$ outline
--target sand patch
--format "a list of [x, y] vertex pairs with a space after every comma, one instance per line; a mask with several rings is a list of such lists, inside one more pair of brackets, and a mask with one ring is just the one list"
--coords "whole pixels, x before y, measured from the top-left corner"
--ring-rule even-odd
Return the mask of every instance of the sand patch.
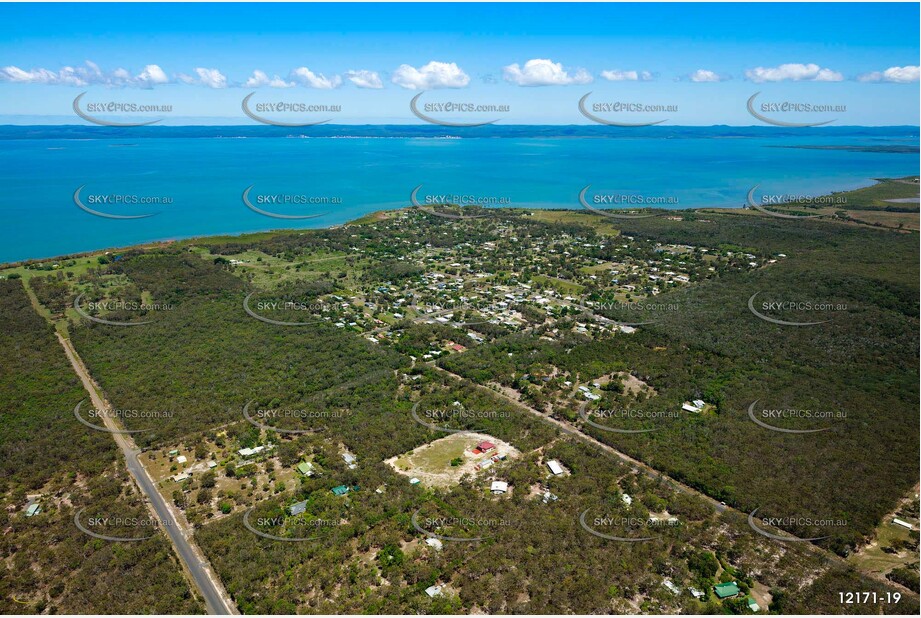
[[[412, 478], [418, 478], [421, 484], [431, 487], [444, 487], [457, 484], [465, 474], [476, 475], [487, 471], [495, 466], [494, 457], [513, 459], [521, 455], [519, 451], [508, 443], [486, 434], [473, 432], [449, 435], [418, 447], [412, 451], [384, 460], [399, 474]], [[473, 452], [477, 445], [485, 441], [490, 442], [496, 447], [484, 453]], [[457, 465], [451, 465], [453, 460]]]

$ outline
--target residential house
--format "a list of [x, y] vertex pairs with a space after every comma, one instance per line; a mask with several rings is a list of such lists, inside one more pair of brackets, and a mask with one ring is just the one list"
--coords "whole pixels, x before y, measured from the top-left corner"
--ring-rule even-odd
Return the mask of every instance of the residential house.
[[722, 600], [723, 599], [734, 597], [740, 594], [740, 590], [736, 582], [725, 582], [714, 586], [714, 591], [718, 598]]
[[289, 511], [290, 515], [294, 516], [299, 515], [306, 512], [307, 501], [305, 500], [294, 504], [289, 507]]

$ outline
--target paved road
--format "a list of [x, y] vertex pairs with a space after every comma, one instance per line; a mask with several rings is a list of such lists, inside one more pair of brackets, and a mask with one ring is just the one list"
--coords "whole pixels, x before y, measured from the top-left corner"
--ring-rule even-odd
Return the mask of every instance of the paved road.
[[695, 489], [685, 485], [644, 463], [587, 434], [584, 433], [569, 423], [549, 416], [502, 392], [498, 392], [487, 387], [473, 382], [432, 363], [432, 367], [454, 378], [473, 385], [505, 400], [551, 424], [564, 433], [571, 435], [596, 448], [616, 457], [625, 463], [653, 478], [666, 480], [679, 492], [695, 496], [706, 502], [718, 513], [723, 513], [729, 507]]
[[[128, 468], [169, 537], [177, 553], [187, 568], [206, 603], [209, 614], [229, 615], [234, 613], [233, 604], [220, 582], [214, 575], [204, 555], [191, 538], [192, 533], [181, 525], [160, 493], [145, 469], [138, 459], [141, 453], [125, 433], [111, 433], [123, 453]], [[108, 405], [100, 396], [84, 364], [70, 342], [58, 333], [57, 335], [75, 371], [80, 378], [96, 409], [108, 409]], [[118, 428], [110, 417], [102, 416], [106, 425], [112, 432], [119, 432]]]
[[[642, 462], [631, 457], [583, 432], [568, 422], [551, 417], [528, 405], [502, 392], [498, 392], [447, 370], [431, 362], [426, 364], [460, 381], [474, 386], [501, 398], [553, 425], [563, 432], [618, 458], [625, 463], [653, 478], [666, 480], [676, 491], [697, 497], [711, 506], [716, 512], [721, 514], [728, 510], [736, 510], [691, 487], [680, 482]], [[798, 543], [832, 564], [853, 566], [835, 553], [809, 542]], [[858, 571], [864, 575], [887, 585], [897, 587], [913, 597], [918, 597], [917, 593], [902, 585], [887, 579], [881, 574], [860, 570]], [[805, 541], [786, 531], [780, 530], [773, 526], [763, 525], [762, 529], [781, 532], [792, 541]]]

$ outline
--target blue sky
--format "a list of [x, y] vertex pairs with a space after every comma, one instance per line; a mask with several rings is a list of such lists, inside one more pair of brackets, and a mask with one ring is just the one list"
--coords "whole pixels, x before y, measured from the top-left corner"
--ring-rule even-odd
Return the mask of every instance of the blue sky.
[[759, 90], [758, 103], [828, 105], [833, 112], [793, 112], [764, 108], [774, 118], [797, 122], [834, 120], [837, 125], [919, 125], [919, 7], [918, 3], [710, 4], [415, 4], [273, 4], [0, 4], [0, 123], [85, 123], [72, 112], [73, 99], [83, 91], [87, 102], [171, 106], [169, 113], [99, 115], [111, 119], [163, 117], [163, 124], [251, 124], [239, 108], [243, 97], [255, 91], [253, 101], [341, 106], [336, 112], [264, 115], [283, 120], [333, 119], [335, 123], [421, 123], [409, 110], [409, 99], [423, 91], [425, 103], [452, 102], [507, 106], [507, 113], [431, 113], [438, 119], [468, 121], [499, 119], [502, 124], [591, 124], [576, 105], [590, 91], [589, 107], [603, 102], [662, 107], [665, 111], [613, 111], [599, 106], [599, 117], [622, 122], [665, 121], [669, 125], [762, 124], [746, 111], [746, 100]]

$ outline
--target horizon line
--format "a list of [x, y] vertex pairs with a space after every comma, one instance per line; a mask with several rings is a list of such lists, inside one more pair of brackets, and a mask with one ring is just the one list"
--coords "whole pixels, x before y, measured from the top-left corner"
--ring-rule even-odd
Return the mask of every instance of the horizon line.
[[[543, 123], [497, 124], [475, 127], [455, 127], [433, 124], [411, 123], [326, 123], [319, 125], [296, 127], [287, 127], [257, 123], [237, 124], [161, 124], [142, 126], [114, 127], [84, 123], [54, 123], [42, 124], [36, 123], [26, 124], [0, 123], [0, 128], [15, 127], [70, 127], [134, 129], [196, 128], [239, 127], [273, 127], [281, 129], [301, 130], [338, 127], [402, 127], [442, 129], [447, 130], [484, 130], [523, 127], [576, 127], [596, 128], [609, 131], [612, 127], [591, 123]], [[763, 124], [719, 124], [699, 124], [667, 125], [663, 124], [637, 127], [613, 127], [613, 129], [625, 129], [625, 133], [633, 129], [652, 129], [657, 130], [681, 128], [747, 128], [778, 129], [787, 131], [804, 129], [817, 130], [852, 128], [908, 128], [921, 129], [921, 125], [909, 124], [847, 125], [831, 125], [807, 127], [782, 127]]]

